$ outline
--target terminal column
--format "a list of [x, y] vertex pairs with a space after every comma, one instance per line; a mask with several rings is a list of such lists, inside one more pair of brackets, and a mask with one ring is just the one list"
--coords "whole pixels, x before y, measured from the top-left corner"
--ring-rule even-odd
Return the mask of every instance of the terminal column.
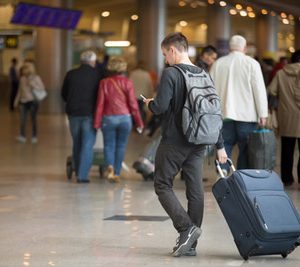
[[260, 58], [264, 57], [267, 54], [271, 54], [271, 55], [276, 53], [278, 49], [277, 37], [278, 27], [278, 21], [276, 16], [266, 15], [260, 15], [257, 17], [256, 24], [256, 38], [257, 56]]
[[[60, 95], [60, 90], [66, 70], [70, 68], [72, 63], [72, 33], [66, 30], [57, 29], [53, 28], [39, 27], [36, 32], [35, 48], [36, 56], [35, 56], [37, 72], [41, 77], [45, 85], [48, 92], [48, 96], [45, 101], [41, 105], [42, 112], [53, 113], [59, 113], [63, 111], [62, 101]], [[67, 4], [68, 5], [63, 7], [70, 7], [71, 1], [51, 0], [40, 0], [40, 4], [56, 7], [62, 7]]]
[[165, 36], [166, 3], [166, 0], [138, 0], [138, 13], [139, 17], [137, 33], [137, 61], [141, 60], [145, 62], [146, 66], [149, 70], [155, 70], [159, 76], [164, 66], [164, 62], [163, 57], [161, 53], [160, 44]]
[[227, 7], [222, 7], [218, 5], [214, 4], [215, 5], [208, 5], [207, 10], [207, 22], [208, 26], [207, 35], [207, 44], [215, 46], [218, 50], [219, 54], [224, 55], [229, 52], [229, 44], [228, 44], [231, 33], [231, 21], [229, 13]]

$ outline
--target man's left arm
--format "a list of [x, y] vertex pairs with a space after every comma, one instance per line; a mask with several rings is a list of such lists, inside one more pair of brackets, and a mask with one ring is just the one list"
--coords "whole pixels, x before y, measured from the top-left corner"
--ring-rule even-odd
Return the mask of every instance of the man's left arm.
[[255, 61], [252, 67], [251, 80], [251, 84], [253, 92], [254, 100], [256, 106], [256, 110], [259, 118], [259, 124], [263, 127], [266, 123], [266, 119], [268, 116], [268, 107], [267, 94], [265, 85], [261, 69], [259, 63]]

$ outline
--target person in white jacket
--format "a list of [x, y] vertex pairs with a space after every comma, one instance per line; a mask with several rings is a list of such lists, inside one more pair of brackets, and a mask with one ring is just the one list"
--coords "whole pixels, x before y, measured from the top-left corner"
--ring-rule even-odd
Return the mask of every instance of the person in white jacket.
[[[250, 133], [254, 131], [259, 125], [264, 127], [268, 113], [268, 107], [266, 89], [261, 69], [259, 63], [254, 59], [245, 55], [246, 47], [246, 39], [238, 34], [231, 37], [229, 45], [231, 52], [226, 56], [219, 58], [212, 66], [210, 71], [212, 79], [214, 80], [216, 89], [221, 99], [222, 112], [224, 120], [223, 127], [223, 134], [225, 149], [229, 158], [231, 156], [233, 147], [237, 143], [239, 150], [237, 168], [240, 169], [248, 168], [247, 141]], [[224, 169], [228, 171], [228, 166]]]

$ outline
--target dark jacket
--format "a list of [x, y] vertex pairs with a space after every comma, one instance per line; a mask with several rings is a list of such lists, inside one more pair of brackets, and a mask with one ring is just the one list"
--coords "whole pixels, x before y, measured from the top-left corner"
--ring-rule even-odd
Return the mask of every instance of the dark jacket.
[[[149, 109], [155, 114], [162, 114], [162, 143], [166, 144], [175, 145], [185, 146], [194, 145], [187, 142], [182, 129], [182, 111], [186, 97], [186, 87], [184, 78], [180, 71], [173, 67], [169, 67], [164, 70], [162, 74], [160, 83], [157, 90], [157, 95], [155, 99], [149, 103]], [[195, 66], [183, 64], [179, 64], [182, 69], [187, 69], [194, 73], [200, 73], [202, 70]], [[217, 148], [223, 148], [223, 140], [221, 132], [219, 138], [217, 145]]]
[[71, 70], [66, 74], [61, 91], [61, 95], [63, 99], [66, 103], [66, 113], [70, 116], [89, 116], [94, 114], [97, 96], [98, 86], [101, 77], [96, 69], [86, 64], [81, 64], [78, 68]]
[[122, 75], [115, 75], [101, 80], [99, 87], [98, 98], [95, 112], [94, 127], [97, 129], [101, 127], [102, 120], [103, 116], [118, 115], [127, 115], [131, 114], [137, 127], [143, 127], [144, 125], [142, 120], [140, 114], [136, 98], [135, 93], [134, 87], [132, 81], [126, 77]]

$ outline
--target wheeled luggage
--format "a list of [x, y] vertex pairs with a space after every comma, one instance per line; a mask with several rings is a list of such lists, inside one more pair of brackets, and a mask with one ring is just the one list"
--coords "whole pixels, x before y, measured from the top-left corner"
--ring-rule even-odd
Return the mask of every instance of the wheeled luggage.
[[249, 135], [248, 146], [248, 161], [250, 169], [267, 169], [271, 170], [275, 167], [276, 161], [276, 139], [275, 135], [273, 131], [268, 129], [260, 129], [253, 132]]
[[139, 173], [143, 176], [144, 180], [153, 180], [154, 176], [154, 168], [155, 170], [154, 163], [155, 157], [157, 149], [161, 140], [161, 135], [159, 134], [146, 148], [144, 153], [138, 158], [138, 160], [133, 163], [133, 168]]
[[[92, 165], [94, 165], [98, 166], [99, 173], [100, 179], [103, 175], [104, 171], [104, 167], [105, 161], [104, 163], [103, 143], [103, 136], [101, 130], [97, 131], [96, 141], [93, 148], [93, 161]], [[72, 161], [72, 157], [71, 155], [67, 157], [66, 162], [66, 175], [69, 181], [70, 180], [72, 179], [73, 172], [75, 172], [74, 166]]]
[[279, 254], [284, 258], [295, 249], [299, 245], [300, 227], [300, 217], [291, 200], [285, 192], [280, 178], [274, 171], [253, 169], [235, 171], [231, 161], [229, 159], [229, 163], [232, 167], [233, 171], [229, 177], [224, 177], [222, 171], [218, 162], [216, 161], [217, 168], [222, 177], [213, 186], [212, 191], [225, 218], [233, 236], [236, 245], [241, 256], [246, 260], [251, 256]]

